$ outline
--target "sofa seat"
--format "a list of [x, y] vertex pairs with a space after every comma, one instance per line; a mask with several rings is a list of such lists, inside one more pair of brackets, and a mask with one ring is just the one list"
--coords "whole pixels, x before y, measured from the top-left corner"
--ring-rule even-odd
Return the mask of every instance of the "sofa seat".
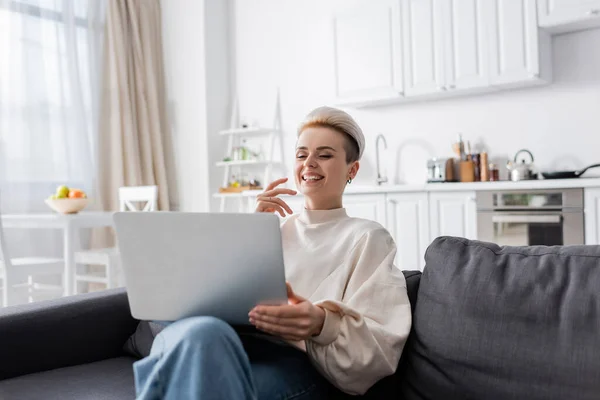
[[62, 368], [25, 375], [15, 378], [0, 381], [0, 400], [32, 400], [36, 399], [57, 400], [115, 399], [134, 399], [135, 397], [132, 363], [137, 360], [132, 357], [123, 356], [75, 366]]

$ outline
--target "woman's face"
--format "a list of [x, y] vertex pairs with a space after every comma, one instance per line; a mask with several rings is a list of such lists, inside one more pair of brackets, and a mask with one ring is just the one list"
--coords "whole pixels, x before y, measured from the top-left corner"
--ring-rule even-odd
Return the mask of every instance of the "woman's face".
[[359, 166], [358, 162], [346, 163], [346, 155], [345, 146], [347, 138], [344, 134], [326, 127], [309, 127], [302, 131], [297, 141], [295, 159], [295, 179], [297, 188], [306, 198], [306, 208], [311, 209], [329, 209], [341, 207], [342, 196], [347, 180], [355, 176]]

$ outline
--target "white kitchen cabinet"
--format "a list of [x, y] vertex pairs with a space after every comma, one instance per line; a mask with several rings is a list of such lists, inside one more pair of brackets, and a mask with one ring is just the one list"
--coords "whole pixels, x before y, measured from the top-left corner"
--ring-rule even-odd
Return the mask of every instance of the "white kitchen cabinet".
[[464, 237], [470, 239], [477, 239], [476, 202], [476, 197], [475, 192], [430, 192], [429, 197], [430, 240], [432, 240], [440, 236], [451, 236]]
[[402, 13], [403, 17], [404, 57], [405, 89], [406, 96], [416, 96], [445, 91], [444, 60], [444, 31], [442, 2], [447, 0], [404, 0]]
[[459, 1], [437, 0], [405, 0], [403, 11], [405, 78], [406, 95], [410, 97], [440, 92], [470, 89], [489, 86], [489, 77], [486, 25], [486, 6], [490, 0], [463, 0]]
[[538, 0], [538, 6], [539, 26], [543, 28], [547, 28], [553, 32], [558, 33], [600, 26], [600, 0]]
[[344, 195], [343, 200], [343, 205], [346, 209], [347, 214], [351, 217], [363, 218], [377, 222], [386, 227], [386, 200], [385, 202], [386, 195], [382, 193], [380, 194], [352, 194]]
[[442, 10], [442, 22], [445, 28], [444, 33], [445, 44], [444, 48], [445, 68], [445, 87], [449, 90], [464, 90], [488, 86], [489, 80], [488, 40], [486, 18], [486, 7], [490, 0], [445, 0], [441, 2]]
[[489, 14], [490, 26], [488, 30], [489, 37], [490, 65], [490, 80], [493, 85], [507, 85], [522, 86], [526, 84], [539, 84], [551, 80], [551, 40], [548, 34], [538, 30], [536, 0], [489, 0]]
[[400, 0], [384, 0], [375, 2], [369, 1], [363, 1], [358, 4], [349, 4], [347, 8], [334, 16], [334, 23], [335, 69], [337, 98], [341, 103], [364, 99], [377, 100], [402, 97], [403, 91], [402, 52], [401, 33]]
[[304, 210], [304, 196], [300, 195], [292, 196], [286, 196], [284, 195], [279, 197], [284, 201], [285, 201], [295, 214], [300, 213]]
[[335, 68], [337, 88], [337, 104], [343, 106], [367, 106], [439, 98], [537, 85], [550, 82], [552, 78], [551, 37], [547, 31], [538, 29], [538, 12], [536, 0], [383, 0], [376, 2], [364, 0], [353, 0], [350, 4], [356, 5], [357, 1], [365, 7], [346, 6], [344, 12], [337, 13], [334, 19]]
[[585, 244], [592, 245], [600, 245], [600, 188], [590, 188], [584, 190], [584, 202], [585, 224]]
[[424, 258], [424, 254], [430, 242], [429, 227], [428, 200], [426, 191], [418, 193], [393, 193], [387, 195], [387, 228], [397, 244], [397, 252], [395, 262], [396, 266], [403, 270], [413, 270], [418, 269], [422, 271], [425, 265]]

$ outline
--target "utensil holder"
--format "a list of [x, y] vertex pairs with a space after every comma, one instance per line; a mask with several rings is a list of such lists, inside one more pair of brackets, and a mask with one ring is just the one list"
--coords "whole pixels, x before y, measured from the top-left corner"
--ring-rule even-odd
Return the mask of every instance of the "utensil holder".
[[463, 182], [474, 182], [475, 180], [475, 163], [472, 161], [460, 161], [459, 165], [460, 177], [460, 181]]

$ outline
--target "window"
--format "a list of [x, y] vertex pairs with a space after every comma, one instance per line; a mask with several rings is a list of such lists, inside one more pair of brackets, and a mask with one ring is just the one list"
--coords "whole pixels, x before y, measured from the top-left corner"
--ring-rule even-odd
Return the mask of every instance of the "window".
[[0, 0], [0, 181], [17, 182], [65, 182], [69, 181], [86, 182], [90, 181], [94, 163], [95, 106], [97, 93], [96, 86], [99, 76], [97, 63], [100, 46], [101, 27], [88, 17], [89, 7], [96, 7], [94, 0]]

